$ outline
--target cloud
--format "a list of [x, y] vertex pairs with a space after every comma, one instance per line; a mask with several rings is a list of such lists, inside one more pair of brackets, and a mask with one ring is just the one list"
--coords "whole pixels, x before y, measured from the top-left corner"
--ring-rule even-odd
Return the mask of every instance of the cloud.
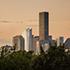
[[12, 23], [12, 21], [4, 20], [0, 20], [0, 23]]
[[4, 20], [0, 20], [0, 23], [23, 23], [23, 21], [12, 21]]
[[26, 20], [22, 21], [24, 20], [19, 21], [15, 21], [5, 20], [0, 20], [0, 23], [28, 23], [28, 22], [32, 24], [32, 23], [37, 22], [39, 21], [36, 19], [28, 19]]
[[39, 20], [35, 19], [30, 19], [26, 21], [30, 22], [37, 22]]

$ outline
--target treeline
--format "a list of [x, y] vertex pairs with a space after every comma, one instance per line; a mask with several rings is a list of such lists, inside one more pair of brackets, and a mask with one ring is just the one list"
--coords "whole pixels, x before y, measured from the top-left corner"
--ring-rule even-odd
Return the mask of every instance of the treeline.
[[14, 53], [7, 55], [9, 56], [1, 56], [0, 59], [0, 70], [70, 70], [70, 56], [69, 52], [66, 53], [63, 47], [59, 47], [53, 46], [54, 47], [51, 46], [47, 52], [44, 52], [42, 48], [41, 49], [41, 54], [40, 55], [36, 55], [31, 51], [27, 52], [23, 51], [13, 52]]

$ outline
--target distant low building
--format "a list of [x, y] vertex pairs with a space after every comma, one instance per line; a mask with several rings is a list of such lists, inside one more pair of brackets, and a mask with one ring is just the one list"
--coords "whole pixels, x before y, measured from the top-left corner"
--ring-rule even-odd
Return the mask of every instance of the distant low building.
[[36, 50], [34, 51], [36, 55], [40, 55], [40, 50], [41, 52], [40, 47], [40, 41], [38, 39], [36, 42]]
[[39, 41], [39, 36], [33, 36], [33, 51], [35, 51], [37, 46], [37, 41]]
[[18, 36], [14, 36], [13, 39], [13, 48], [17, 51], [22, 50], [23, 52], [24, 48], [24, 42], [25, 42], [23, 37], [20, 35], [16, 35]]
[[70, 49], [70, 38], [69, 38], [65, 41], [64, 46], [64, 48], [69, 49]]
[[63, 46], [64, 42], [64, 37], [60, 36], [57, 40], [57, 48], [59, 46]]
[[57, 41], [56, 40], [52, 40], [51, 45], [52, 46], [57, 46]]
[[40, 40], [40, 45], [44, 51], [45, 52], [47, 52], [50, 46], [49, 40], [42, 40], [41, 42]]
[[39, 55], [40, 53], [40, 45], [39, 36], [33, 36], [33, 48], [34, 54]]

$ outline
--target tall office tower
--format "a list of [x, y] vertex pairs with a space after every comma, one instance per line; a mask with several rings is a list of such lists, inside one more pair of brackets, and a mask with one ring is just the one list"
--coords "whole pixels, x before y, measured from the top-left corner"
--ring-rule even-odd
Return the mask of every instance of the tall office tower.
[[40, 40], [46, 40], [49, 34], [49, 13], [47, 12], [40, 12], [39, 15], [39, 32]]
[[28, 51], [26, 52], [31, 51], [34, 49], [32, 49], [33, 47], [32, 34], [32, 28], [26, 28], [26, 29], [23, 36], [24, 36], [25, 40], [25, 51]]
[[16, 51], [22, 50], [23, 52], [24, 48], [24, 38], [20, 35], [16, 36], [14, 36], [13, 39], [13, 49], [14, 47]]

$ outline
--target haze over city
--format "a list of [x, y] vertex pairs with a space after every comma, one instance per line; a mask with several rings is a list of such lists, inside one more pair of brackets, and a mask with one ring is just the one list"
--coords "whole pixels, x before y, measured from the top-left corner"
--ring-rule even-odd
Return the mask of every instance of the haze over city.
[[13, 36], [18, 35], [22, 33], [23, 33], [23, 32], [27, 26], [28, 26], [32, 27], [33, 31], [33, 34], [38, 35], [38, 31], [39, 19], [39, 12], [44, 11], [48, 11], [49, 13], [49, 30], [51, 36], [52, 34], [53, 38], [56, 38], [60, 36], [64, 36], [65, 38], [70, 37], [70, 33], [69, 29], [70, 31], [70, 25], [69, 27], [70, 21], [70, 16], [69, 12], [70, 14], [70, 8], [69, 10], [70, 6], [70, 1], [68, 0], [29, 0], [31, 1], [27, 0], [0, 0], [0, 45], [7, 44], [11, 44], [11, 41]]

